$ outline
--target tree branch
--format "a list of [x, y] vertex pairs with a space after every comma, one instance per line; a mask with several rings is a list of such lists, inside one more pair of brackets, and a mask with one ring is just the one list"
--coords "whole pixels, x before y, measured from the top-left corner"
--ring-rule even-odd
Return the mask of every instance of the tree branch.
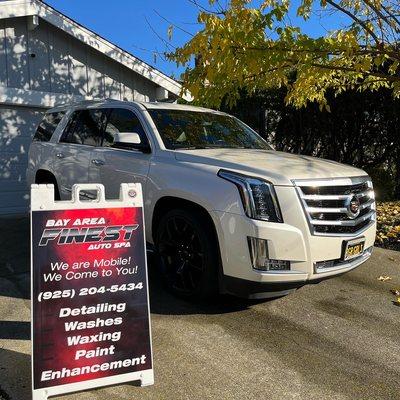
[[[194, 5], [200, 10], [205, 12], [205, 13], [217, 15], [225, 15], [225, 12], [220, 5], [222, 11], [216, 11], [210, 10], [206, 8], [197, 2], [197, 0], [187, 0]], [[218, 5], [220, 4], [217, 1]]]
[[361, 20], [352, 13], [333, 1], [331, 0], [326, 0], [326, 2], [335, 8], [348, 16], [357, 23], [367, 32], [372, 36], [376, 43], [378, 47], [381, 47], [381, 43], [380, 43], [379, 39], [372, 29], [369, 28], [367, 24], [363, 21]]
[[[300, 49], [288, 48], [279, 46], [263, 47], [250, 46], [245, 48], [246, 50], [263, 51], [279, 51], [284, 52], [303, 53], [327, 55], [327, 56], [332, 55], [337, 56], [342, 54], [346, 49], [341, 50], [339, 49], [335, 51], [331, 50], [326, 50], [319, 48], [305, 49], [307, 48]], [[400, 61], [400, 53], [394, 51], [374, 49], [369, 49], [365, 48], [354, 52], [354, 55], [371, 55], [373, 56], [385, 54], [392, 58]], [[236, 50], [243, 50], [243, 46], [235, 45], [230, 47]]]
[[169, 20], [160, 14], [157, 10], [153, 9], [153, 10], [158, 16], [169, 24], [177, 29], [181, 30], [183, 32], [192, 37], [196, 36], [195, 35], [179, 26]]
[[[400, 27], [400, 22], [397, 18], [398, 15], [391, 13], [387, 7], [386, 8], [383, 4], [381, 5], [382, 7], [391, 18], [396, 22], [399, 27]], [[397, 32], [398, 32], [397, 28], [396, 31]]]
[[166, 48], [170, 48], [172, 50], [176, 50], [176, 47], [171, 44], [159, 35], [158, 33], [153, 27], [150, 23], [147, 17], [145, 15], [144, 17], [146, 22], [150, 29], [154, 34], [166, 47]]
[[[368, 0], [363, 0], [365, 4], [369, 7], [375, 12], [377, 16], [387, 23], [389, 26], [391, 25], [389, 20], [387, 18], [373, 3]], [[398, 28], [395, 28], [396, 32], [399, 32]], [[382, 7], [383, 9], [383, 6]]]
[[310, 66], [317, 68], [325, 69], [330, 70], [336, 70], [340, 71], [349, 72], [360, 73], [366, 76], [380, 77], [381, 78], [391, 82], [400, 82], [400, 76], [387, 75], [383, 73], [375, 72], [367, 72], [357, 71], [356, 69], [348, 67], [336, 66], [320, 64], [312, 63], [311, 62]]

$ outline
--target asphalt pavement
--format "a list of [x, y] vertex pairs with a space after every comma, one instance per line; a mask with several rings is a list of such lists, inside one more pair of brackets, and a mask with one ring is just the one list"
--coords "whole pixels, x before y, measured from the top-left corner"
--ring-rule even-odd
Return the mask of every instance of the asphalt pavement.
[[[362, 266], [348, 274], [314, 285], [307, 286], [286, 297], [269, 301], [251, 302], [225, 296], [211, 304], [195, 304], [177, 299], [165, 292], [155, 274], [150, 275], [150, 293], [155, 375], [155, 386], [141, 388], [133, 384], [110, 387], [64, 396], [64, 400], [125, 399], [157, 400], [204, 399], [336, 399], [398, 399], [400, 395], [400, 307], [393, 302], [396, 298], [389, 290], [400, 287], [400, 253], [376, 248], [370, 260]], [[0, 400], [30, 400], [30, 304], [29, 297], [28, 226], [26, 219], [0, 221]], [[380, 281], [379, 276], [390, 276], [392, 280]]]

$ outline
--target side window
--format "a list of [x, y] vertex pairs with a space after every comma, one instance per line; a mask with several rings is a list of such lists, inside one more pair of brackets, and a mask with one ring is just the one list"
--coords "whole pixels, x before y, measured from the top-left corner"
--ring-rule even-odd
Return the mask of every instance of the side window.
[[59, 123], [65, 114], [63, 110], [62, 112], [57, 112], [45, 114], [45, 115], [39, 125], [33, 138], [33, 141], [37, 141], [48, 142], [51, 138], [57, 127]]
[[131, 110], [120, 108], [110, 109], [110, 113], [104, 133], [103, 147], [108, 147], [112, 146], [114, 142], [114, 137], [115, 133], [122, 132], [133, 132], [139, 134], [142, 144], [148, 143], [147, 137], [141, 124], [138, 118]]
[[87, 109], [85, 110], [75, 111], [72, 115], [60, 141], [66, 143], [82, 144], [92, 146], [101, 146], [103, 125], [105, 120], [105, 113], [103, 109]]

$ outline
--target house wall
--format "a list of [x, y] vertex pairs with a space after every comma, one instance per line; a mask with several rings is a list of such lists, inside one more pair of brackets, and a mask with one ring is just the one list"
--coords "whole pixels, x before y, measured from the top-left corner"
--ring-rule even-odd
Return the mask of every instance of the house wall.
[[126, 67], [111, 59], [102, 53], [95, 50], [64, 32], [41, 19], [36, 29], [28, 30], [28, 17], [19, 17], [0, 21], [0, 86], [45, 92], [61, 93], [98, 98], [112, 98], [123, 100], [155, 101], [157, 85]]

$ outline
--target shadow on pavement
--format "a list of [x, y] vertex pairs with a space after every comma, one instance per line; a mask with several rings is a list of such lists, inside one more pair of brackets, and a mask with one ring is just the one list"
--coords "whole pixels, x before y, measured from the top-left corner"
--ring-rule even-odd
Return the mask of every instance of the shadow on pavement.
[[31, 333], [30, 328], [30, 322], [14, 321], [0, 321], [0, 339], [23, 340], [30, 340]]
[[0, 258], [0, 277], [5, 277], [11, 275], [29, 272], [30, 269], [29, 264], [29, 240], [30, 236], [29, 227], [29, 219], [26, 215], [19, 217], [6, 217], [0, 218], [0, 241], [1, 245]]
[[31, 399], [31, 368], [30, 355], [4, 349], [0, 349], [0, 399], [25, 400]]
[[274, 299], [254, 300], [249, 300], [227, 295], [221, 295], [208, 301], [199, 301], [197, 300], [191, 301], [177, 297], [168, 292], [165, 288], [158, 272], [156, 257], [152, 254], [148, 254], [149, 285], [151, 313], [165, 315], [183, 315], [210, 314], [208, 315], [231, 313], [248, 309], [253, 305], [267, 302]]

